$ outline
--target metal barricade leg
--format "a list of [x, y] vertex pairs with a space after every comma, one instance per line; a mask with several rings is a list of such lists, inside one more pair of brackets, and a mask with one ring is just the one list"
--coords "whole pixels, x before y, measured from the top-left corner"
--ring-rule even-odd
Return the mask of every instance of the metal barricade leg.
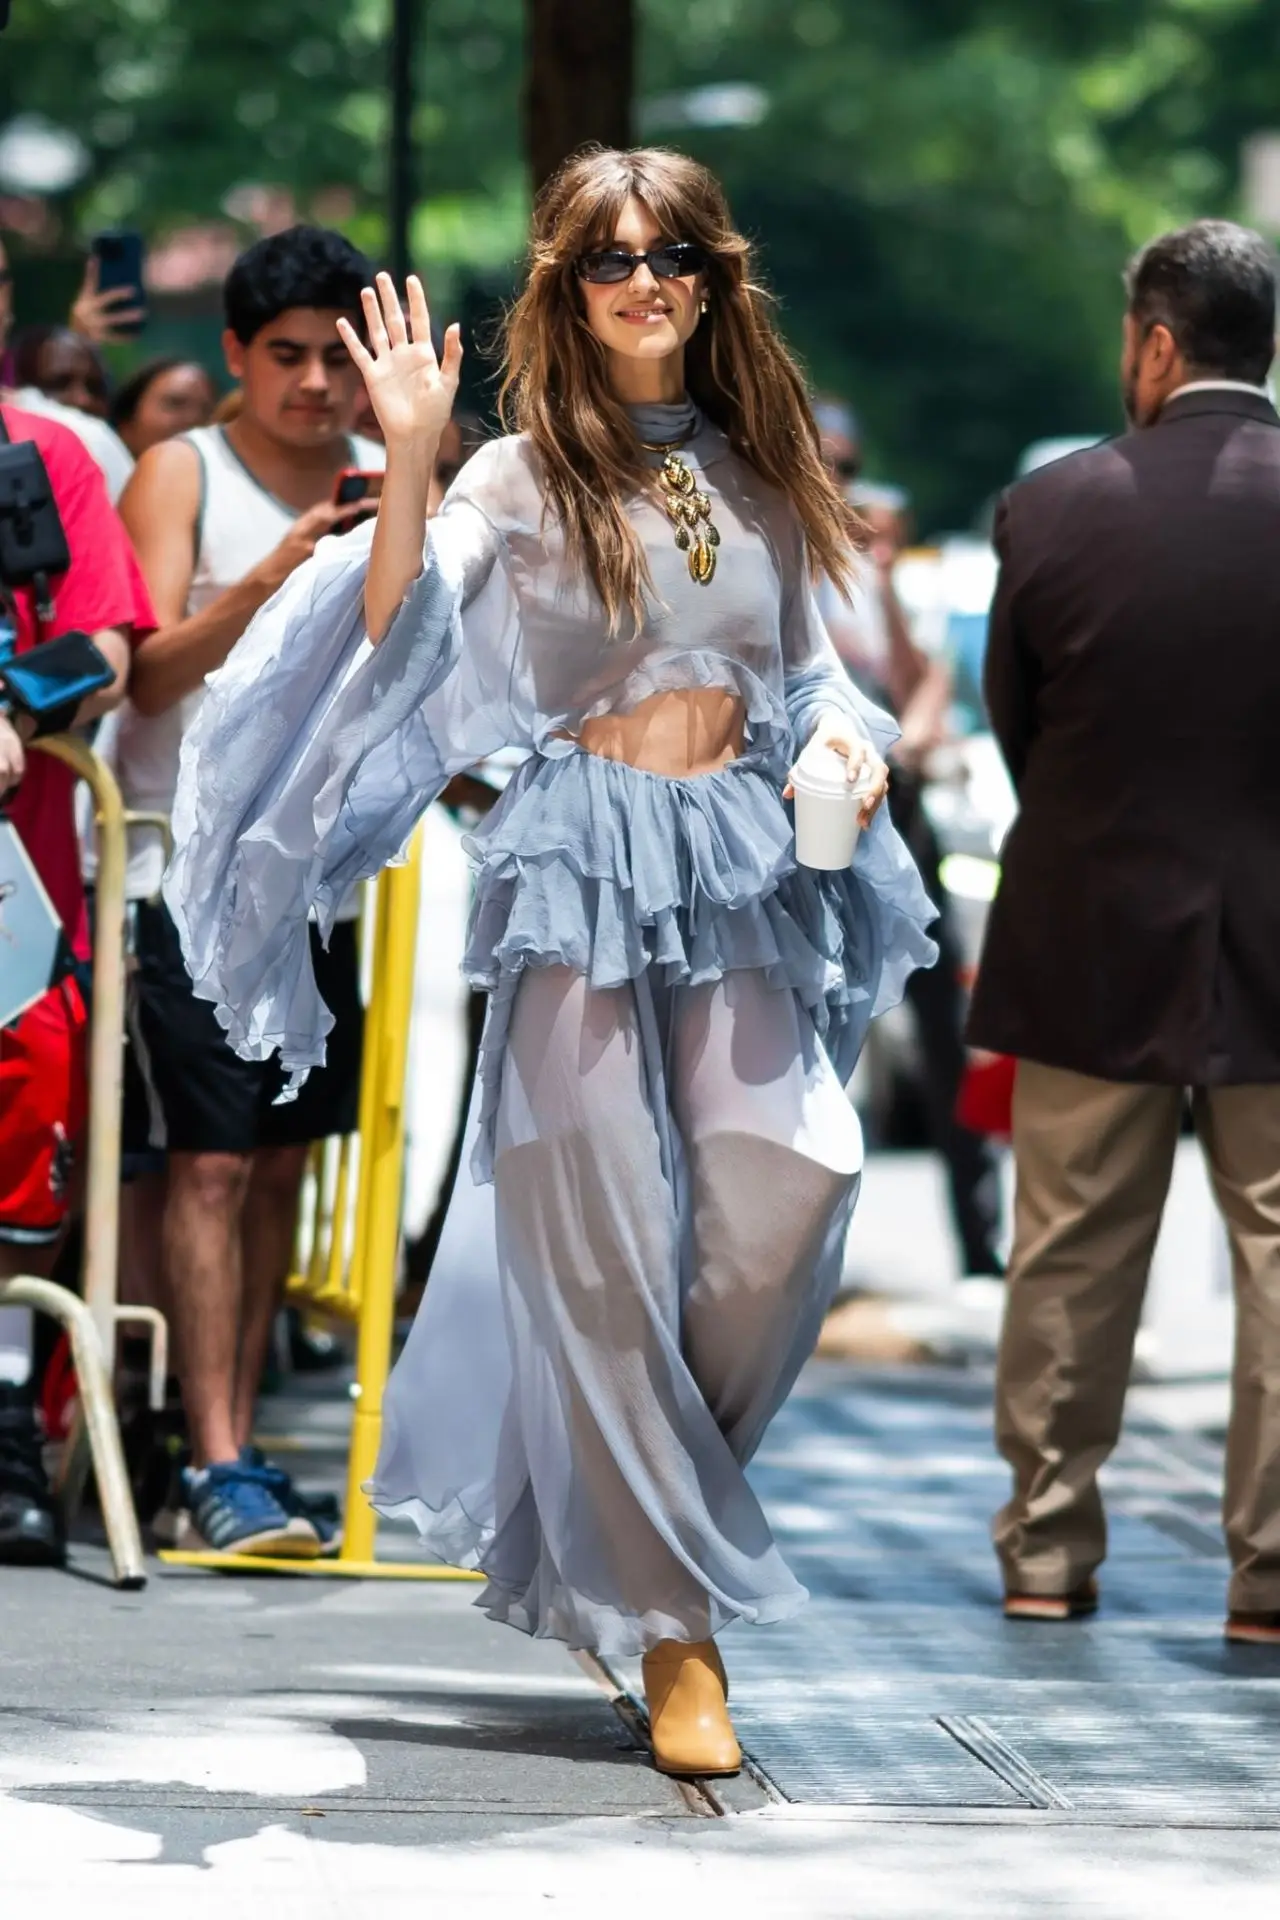
[[112, 1383], [94, 1318], [87, 1305], [66, 1289], [48, 1281], [32, 1277], [19, 1277], [0, 1287], [0, 1303], [28, 1306], [57, 1318], [69, 1333], [80, 1401], [111, 1553], [116, 1584], [125, 1589], [140, 1589], [146, 1582], [142, 1545], [116, 1418]]
[[409, 864], [386, 875], [387, 909], [379, 986], [384, 1012], [374, 1038], [377, 1048], [377, 1114], [369, 1146], [368, 1195], [363, 1241], [357, 1243], [356, 1256], [361, 1265], [361, 1300], [356, 1369], [356, 1394], [349, 1460], [342, 1558], [364, 1562], [373, 1561], [377, 1519], [362, 1489], [373, 1473], [381, 1436], [383, 1393], [389, 1372], [394, 1320], [394, 1295], [401, 1220], [404, 1153], [404, 1098], [420, 884], [420, 842], [416, 840]]
[[[117, 1323], [125, 1318], [148, 1320], [153, 1330], [152, 1396], [164, 1359], [163, 1320], [155, 1310], [119, 1309], [116, 1296], [117, 1281], [124, 1007], [124, 943], [126, 844], [124, 807], [111, 770], [75, 736], [59, 735], [35, 743], [87, 781], [93, 795], [99, 824], [98, 917], [95, 946], [90, 1037], [90, 1071], [83, 1300], [49, 1281], [23, 1276], [0, 1288], [0, 1300], [29, 1306], [56, 1317], [69, 1332], [82, 1412], [118, 1584], [132, 1589], [146, 1584], [141, 1541], [116, 1418], [112, 1380]], [[79, 1475], [73, 1449], [66, 1491], [74, 1496]]]

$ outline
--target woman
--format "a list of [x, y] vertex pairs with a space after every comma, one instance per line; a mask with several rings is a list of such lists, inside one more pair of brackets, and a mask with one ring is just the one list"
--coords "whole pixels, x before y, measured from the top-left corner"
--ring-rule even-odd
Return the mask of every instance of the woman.
[[148, 361], [128, 378], [113, 398], [110, 413], [111, 423], [136, 460], [153, 445], [209, 423], [218, 398], [211, 378], [201, 365], [172, 355]]
[[824, 473], [799, 374], [772, 329], [717, 183], [691, 160], [643, 151], [593, 153], [569, 163], [538, 203], [528, 284], [509, 319], [506, 409], [518, 431], [471, 458], [423, 542], [433, 458], [456, 391], [462, 349], [454, 327], [437, 365], [421, 285], [410, 281], [408, 327], [389, 278], [365, 294], [369, 346], [342, 329], [377, 408], [388, 452], [376, 530], [325, 545], [266, 610], [214, 685], [183, 764], [169, 895], [194, 978], [243, 1052], [280, 1051], [295, 1073], [320, 1059], [322, 1020], [304, 951], [307, 907], [326, 925], [345, 886], [394, 854], [447, 778], [508, 743], [532, 751], [471, 843], [478, 871], [466, 971], [491, 997], [477, 1103], [476, 1177], [495, 1186], [497, 1264], [448, 1268], [434, 1280], [387, 1395], [383, 1448], [371, 1492], [380, 1511], [414, 1516], [435, 1553], [488, 1575], [479, 1603], [493, 1618], [608, 1655], [642, 1654], [656, 1763], [673, 1774], [733, 1772], [739, 1762], [714, 1635], [732, 1620], [778, 1621], [806, 1597], [783, 1563], [742, 1469], [809, 1351], [836, 1283], [862, 1161], [858, 1123], [842, 1091], [868, 1020], [931, 955], [929, 902], [886, 818], [873, 818], [852, 873], [799, 872], [782, 796], [794, 748], [819, 736], [870, 781], [867, 816], [879, 806], [890, 725], [853, 693], [812, 610], [812, 571], [848, 578], [852, 518]]

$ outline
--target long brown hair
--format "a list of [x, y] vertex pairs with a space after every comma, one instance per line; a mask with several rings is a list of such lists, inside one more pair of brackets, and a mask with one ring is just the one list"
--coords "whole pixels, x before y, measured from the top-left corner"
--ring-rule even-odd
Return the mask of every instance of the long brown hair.
[[594, 148], [572, 157], [546, 185], [535, 204], [528, 283], [507, 317], [501, 408], [507, 426], [527, 433], [541, 461], [549, 505], [563, 523], [569, 558], [589, 573], [616, 631], [625, 608], [641, 624], [649, 575], [644, 553], [626, 512], [626, 501], [654, 484], [624, 407], [610, 390], [605, 349], [587, 322], [574, 268], [579, 255], [612, 242], [618, 216], [632, 195], [641, 200], [668, 239], [698, 243], [708, 252], [707, 311], [686, 347], [685, 384], [690, 397], [726, 435], [735, 452], [791, 501], [803, 528], [811, 568], [848, 587], [854, 574], [852, 551], [863, 540], [862, 526], [821, 463], [818, 433], [799, 369], [772, 324], [769, 297], [753, 279], [751, 245], [734, 227], [723, 191], [709, 171], [686, 156], [657, 147], [625, 151]]

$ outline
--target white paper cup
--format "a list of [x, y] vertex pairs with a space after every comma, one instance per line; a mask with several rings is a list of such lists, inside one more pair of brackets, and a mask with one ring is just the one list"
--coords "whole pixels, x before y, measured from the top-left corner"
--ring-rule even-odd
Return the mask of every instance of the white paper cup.
[[817, 870], [833, 871], [847, 868], [853, 860], [860, 832], [859, 814], [865, 793], [848, 782], [844, 758], [829, 748], [809, 749], [803, 753], [794, 770], [796, 856], [798, 863]]

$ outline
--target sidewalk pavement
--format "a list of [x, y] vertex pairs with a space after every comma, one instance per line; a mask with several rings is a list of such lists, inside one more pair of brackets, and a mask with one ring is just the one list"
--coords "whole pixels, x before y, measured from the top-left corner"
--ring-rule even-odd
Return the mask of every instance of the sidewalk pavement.
[[[1004, 1623], [985, 1528], [1005, 1482], [989, 1441], [989, 1382], [982, 1370], [858, 1369], [816, 1362], [770, 1433], [754, 1479], [813, 1603], [789, 1626], [725, 1636], [735, 1714], [753, 1771], [715, 1789], [680, 1788], [651, 1771], [625, 1671], [611, 1675], [481, 1619], [466, 1586], [160, 1571], [142, 1595], [112, 1591], [101, 1550], [78, 1548], [72, 1575], [0, 1572], [0, 1915], [145, 1920], [395, 1920], [465, 1909], [470, 1918], [652, 1913], [880, 1920], [1024, 1920], [1039, 1915], [1174, 1920], [1229, 1901], [1233, 1920], [1274, 1915], [1280, 1868], [1280, 1653], [1226, 1649], [1221, 1638], [1225, 1567], [1217, 1532], [1218, 1436], [1195, 1427], [1195, 1404], [1146, 1387], [1108, 1480], [1113, 1529], [1100, 1616], [1062, 1628]], [[292, 1445], [302, 1484], [341, 1484], [344, 1405], [309, 1391], [269, 1402], [263, 1426]], [[384, 1528], [394, 1558], [412, 1553], [412, 1541]]]

